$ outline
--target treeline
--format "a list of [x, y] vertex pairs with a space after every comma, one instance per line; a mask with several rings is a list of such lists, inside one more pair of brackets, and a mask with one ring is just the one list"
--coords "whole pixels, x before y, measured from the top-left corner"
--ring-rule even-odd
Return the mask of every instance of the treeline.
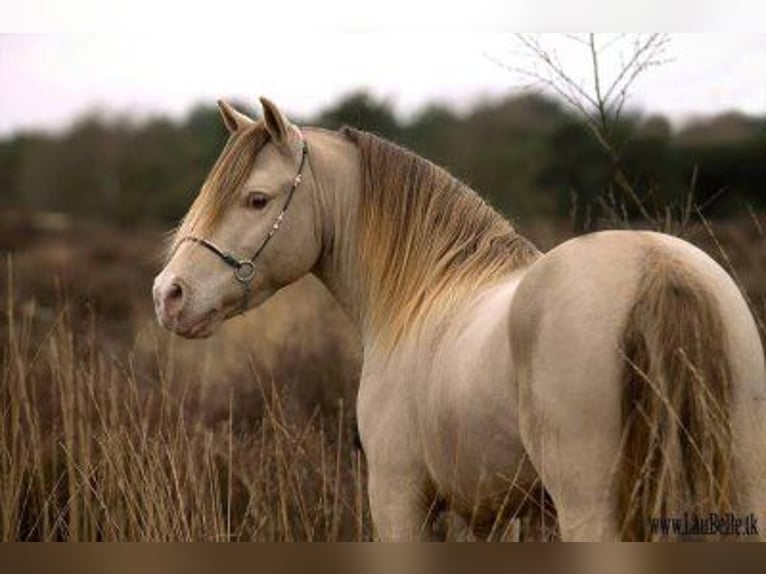
[[[356, 92], [312, 118], [299, 119], [306, 124], [336, 128], [346, 124], [371, 131], [401, 143], [452, 171], [510, 216], [568, 215], [576, 201], [580, 213], [614, 199], [612, 163], [580, 121], [555, 101], [532, 96], [516, 97], [482, 103], [462, 114], [442, 105], [429, 105], [407, 120], [400, 119], [389, 102]], [[63, 134], [23, 133], [0, 142], [0, 207], [27, 210], [51, 210], [104, 219], [124, 224], [174, 222], [183, 214], [227, 138], [214, 106], [195, 107], [180, 123], [161, 118], [138, 122], [92, 115], [83, 118]], [[660, 212], [668, 206], [685, 204], [692, 185], [695, 201], [711, 216], [724, 216], [749, 204], [755, 209], [766, 209], [766, 119], [727, 113], [674, 131], [664, 117], [626, 116], [614, 129], [623, 167], [647, 207]]]

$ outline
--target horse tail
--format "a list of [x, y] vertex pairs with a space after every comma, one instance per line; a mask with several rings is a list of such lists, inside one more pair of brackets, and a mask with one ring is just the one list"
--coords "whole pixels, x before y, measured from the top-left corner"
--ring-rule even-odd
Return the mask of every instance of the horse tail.
[[730, 365], [726, 350], [725, 326], [716, 300], [694, 270], [665, 254], [654, 249], [649, 255], [633, 306], [629, 313], [622, 341], [623, 370], [622, 413], [623, 426], [622, 447], [617, 470], [618, 517], [623, 539], [642, 540], [673, 537], [673, 532], [663, 531], [659, 519], [676, 517], [683, 520], [684, 512], [705, 518], [712, 512], [731, 512], [734, 505], [730, 404]]

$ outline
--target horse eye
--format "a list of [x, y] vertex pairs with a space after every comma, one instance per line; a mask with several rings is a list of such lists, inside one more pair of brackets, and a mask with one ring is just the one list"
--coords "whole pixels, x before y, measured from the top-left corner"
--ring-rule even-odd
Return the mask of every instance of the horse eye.
[[251, 209], [260, 210], [264, 208], [268, 203], [270, 199], [267, 195], [258, 192], [254, 192], [247, 196], [247, 207]]

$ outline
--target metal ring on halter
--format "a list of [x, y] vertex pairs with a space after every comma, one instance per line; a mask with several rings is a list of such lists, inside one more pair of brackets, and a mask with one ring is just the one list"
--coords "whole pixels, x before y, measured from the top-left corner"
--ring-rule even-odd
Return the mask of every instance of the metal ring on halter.
[[239, 261], [238, 265], [235, 269], [234, 274], [236, 279], [240, 282], [245, 284], [249, 284], [255, 276], [256, 270], [255, 266], [253, 262], [248, 260]]

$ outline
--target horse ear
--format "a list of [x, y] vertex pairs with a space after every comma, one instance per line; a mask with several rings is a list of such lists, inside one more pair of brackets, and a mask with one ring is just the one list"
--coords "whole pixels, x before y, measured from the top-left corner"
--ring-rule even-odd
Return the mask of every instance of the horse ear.
[[250, 125], [254, 122], [250, 117], [239, 111], [223, 100], [218, 100], [219, 110], [224, 124], [230, 133], [233, 133]]
[[275, 104], [265, 97], [259, 98], [263, 108], [263, 117], [266, 128], [268, 132], [275, 144], [287, 151], [291, 150], [296, 144], [300, 143], [300, 134], [298, 128], [291, 123], [278, 108]]

